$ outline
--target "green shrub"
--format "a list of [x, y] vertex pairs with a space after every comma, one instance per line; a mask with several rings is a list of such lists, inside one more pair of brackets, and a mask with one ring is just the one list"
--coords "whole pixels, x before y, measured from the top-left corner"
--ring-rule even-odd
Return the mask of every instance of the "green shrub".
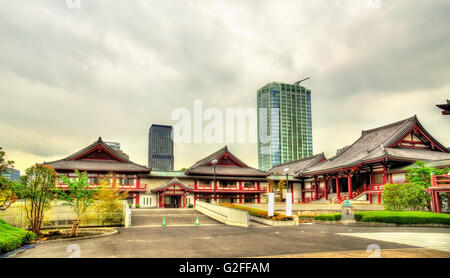
[[415, 211], [369, 211], [365, 212], [361, 212], [362, 216], [361, 222], [380, 222], [384, 223], [405, 224], [439, 224], [450, 225], [450, 215], [444, 214], [440, 214], [431, 212]]
[[220, 205], [232, 208], [248, 211], [251, 216], [259, 217], [271, 220], [280, 221], [289, 221], [294, 219], [290, 216], [286, 216], [285, 214], [277, 213], [279, 212], [274, 212], [274, 216], [273, 217], [269, 217], [268, 215], [268, 211], [260, 209], [253, 208], [239, 205], [228, 203], [222, 203]]
[[36, 238], [35, 234], [29, 231], [19, 228], [13, 226], [0, 219], [0, 255], [11, 251], [31, 242], [32, 240]]
[[326, 214], [318, 215], [314, 217], [315, 220], [326, 221], [340, 221], [341, 219], [341, 214], [339, 213], [336, 213], [332, 214]]
[[193, 208], [194, 207], [193, 204], [189, 204], [188, 207], [189, 208]]
[[140, 208], [140, 204], [136, 204], [136, 208]]

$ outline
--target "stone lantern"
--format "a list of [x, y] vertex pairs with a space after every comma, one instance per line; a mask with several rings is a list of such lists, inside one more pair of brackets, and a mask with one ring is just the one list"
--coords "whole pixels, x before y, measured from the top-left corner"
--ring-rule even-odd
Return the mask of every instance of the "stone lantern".
[[352, 223], [356, 222], [355, 219], [354, 215], [354, 211], [353, 207], [348, 199], [348, 197], [342, 206], [342, 212], [341, 221], [344, 222], [348, 223]]

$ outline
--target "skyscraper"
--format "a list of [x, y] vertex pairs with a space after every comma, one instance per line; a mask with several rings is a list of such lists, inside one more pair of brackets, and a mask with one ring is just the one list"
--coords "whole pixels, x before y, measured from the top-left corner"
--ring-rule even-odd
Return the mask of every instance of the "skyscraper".
[[7, 167], [5, 172], [2, 175], [6, 178], [12, 181], [16, 181], [20, 179], [20, 171], [14, 168]]
[[277, 82], [273, 82], [266, 85], [257, 91], [258, 121], [258, 164], [260, 170], [267, 170], [276, 165], [307, 157], [313, 155], [312, 140], [311, 101], [311, 91], [302, 86], [295, 84], [289, 84]]
[[158, 125], [152, 124], [149, 131], [148, 166], [157, 171], [173, 171], [174, 167], [173, 144], [173, 130], [172, 126]]

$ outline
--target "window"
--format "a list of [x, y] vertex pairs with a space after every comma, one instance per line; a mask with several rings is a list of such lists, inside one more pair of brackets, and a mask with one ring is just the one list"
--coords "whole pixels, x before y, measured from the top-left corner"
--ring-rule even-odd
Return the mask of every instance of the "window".
[[235, 182], [231, 181], [220, 181], [219, 184], [220, 186], [225, 187], [231, 187], [235, 186]]
[[255, 186], [255, 183], [253, 182], [244, 182], [244, 187], [246, 188], [250, 188]]

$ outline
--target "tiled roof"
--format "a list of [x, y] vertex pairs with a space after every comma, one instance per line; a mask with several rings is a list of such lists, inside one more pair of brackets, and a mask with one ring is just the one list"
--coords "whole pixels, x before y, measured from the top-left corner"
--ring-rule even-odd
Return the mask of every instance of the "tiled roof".
[[317, 164], [321, 161], [325, 159], [324, 153], [321, 153], [316, 155], [285, 163], [277, 165], [273, 167], [269, 170], [267, 171], [272, 175], [285, 175], [284, 169], [288, 168], [289, 170], [288, 172], [290, 176], [293, 176], [297, 174], [302, 172], [305, 168], [310, 167]]
[[[126, 172], [149, 173], [151, 169], [141, 165], [135, 163], [130, 161], [128, 157], [117, 151], [102, 141], [100, 136], [97, 141], [93, 143], [79, 151], [63, 159], [55, 161], [49, 162], [44, 162], [43, 165], [48, 165], [52, 167], [56, 170], [68, 170], [91, 171], [101, 171], [122, 172]], [[90, 160], [88, 159], [74, 160], [78, 157], [82, 155], [99, 146], [103, 147], [106, 150], [115, 156], [122, 161], [102, 160]]]
[[430, 160], [448, 157], [448, 153], [438, 151], [401, 148], [388, 148], [405, 135], [416, 124], [425, 132], [428, 137], [440, 147], [444, 147], [429, 134], [423, 128], [416, 116], [404, 120], [380, 127], [362, 132], [361, 137], [340, 154], [333, 157], [319, 164], [309, 167], [302, 174], [309, 175], [323, 172], [339, 170], [343, 168], [352, 167], [362, 163], [367, 162], [385, 157], [397, 158], [407, 160]]
[[211, 165], [206, 165], [212, 161], [221, 157], [225, 152], [243, 167], [232, 166], [218, 165], [215, 167], [216, 175], [235, 176], [253, 176], [251, 177], [260, 176], [264, 177], [269, 175], [266, 172], [250, 167], [231, 153], [226, 146], [208, 156], [198, 161], [184, 172], [188, 175], [214, 175], [214, 167]]
[[170, 180], [162, 185], [151, 190], [153, 192], [155, 192], [163, 190], [172, 185], [180, 185], [185, 188], [185, 189], [189, 191], [193, 191], [194, 189], [195, 188], [186, 185], [177, 178], [174, 178]]

